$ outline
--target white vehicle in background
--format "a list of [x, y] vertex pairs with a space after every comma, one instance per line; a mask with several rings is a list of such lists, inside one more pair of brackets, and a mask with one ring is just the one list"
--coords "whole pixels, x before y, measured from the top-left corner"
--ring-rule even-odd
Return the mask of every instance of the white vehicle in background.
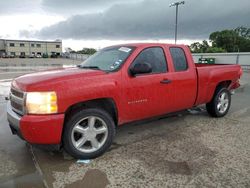
[[33, 53], [29, 55], [29, 58], [35, 58], [35, 53], [34, 55]]

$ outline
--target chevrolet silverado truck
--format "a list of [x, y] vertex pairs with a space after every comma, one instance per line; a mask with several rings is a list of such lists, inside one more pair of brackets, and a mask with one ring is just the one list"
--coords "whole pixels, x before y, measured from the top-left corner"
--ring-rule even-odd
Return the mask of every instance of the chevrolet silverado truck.
[[10, 99], [7, 103], [7, 117], [12, 133], [16, 134], [29, 143], [37, 145], [44, 145], [57, 146], [64, 149], [75, 158], [88, 159], [100, 156], [111, 146], [117, 126], [127, 123], [159, 116], [205, 104], [208, 114], [214, 117], [224, 117], [230, 108], [232, 91], [240, 86], [239, 81], [243, 71], [239, 65], [214, 64], [195, 64], [188, 47], [184, 45], [160, 44], [141, 44], [127, 44], [108, 47], [97, 52], [81, 64], [75, 67], [57, 69], [28, 74], [14, 79], [11, 85], [10, 94]]

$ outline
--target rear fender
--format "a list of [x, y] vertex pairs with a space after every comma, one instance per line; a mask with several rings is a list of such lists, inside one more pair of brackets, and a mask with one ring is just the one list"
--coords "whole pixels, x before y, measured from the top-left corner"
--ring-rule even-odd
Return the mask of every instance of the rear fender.
[[211, 101], [217, 88], [221, 87], [226, 88], [230, 90], [231, 88], [231, 86], [233, 82], [230, 80], [225, 80], [227, 81], [223, 81], [219, 82], [216, 86], [215, 84], [215, 87], [211, 87], [210, 90], [212, 92], [208, 93], [207, 97], [207, 101]]

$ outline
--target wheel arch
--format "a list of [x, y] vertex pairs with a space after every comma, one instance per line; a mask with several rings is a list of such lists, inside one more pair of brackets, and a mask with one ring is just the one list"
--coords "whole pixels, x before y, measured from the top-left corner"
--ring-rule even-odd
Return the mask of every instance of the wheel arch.
[[231, 80], [224, 80], [226, 81], [222, 81], [218, 83], [214, 91], [215, 92], [217, 88], [226, 87], [224, 88], [229, 88], [232, 82]]
[[83, 109], [90, 108], [99, 108], [104, 110], [111, 116], [114, 121], [114, 122], [117, 127], [118, 121], [118, 111], [117, 106], [114, 100], [115, 99], [109, 98], [99, 98], [97, 99], [89, 100], [76, 103], [67, 108], [66, 112], [65, 113], [65, 121], [63, 122], [66, 122], [72, 113], [76, 112]]
[[218, 89], [224, 87], [228, 89], [230, 86], [232, 82], [231, 80], [226, 80], [218, 82], [217, 86], [216, 84], [215, 87], [211, 88], [211, 90], [207, 96], [208, 96], [207, 101], [208, 102], [210, 102], [213, 98], [215, 94]]

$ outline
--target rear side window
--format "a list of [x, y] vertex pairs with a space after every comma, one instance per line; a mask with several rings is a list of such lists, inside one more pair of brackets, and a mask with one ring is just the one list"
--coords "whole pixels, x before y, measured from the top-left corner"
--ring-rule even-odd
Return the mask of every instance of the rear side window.
[[166, 60], [163, 49], [160, 47], [150, 47], [145, 49], [138, 55], [134, 61], [132, 66], [136, 64], [137, 63], [147, 63], [151, 64], [152, 68], [152, 73], [163, 73], [167, 71], [167, 65]]
[[187, 70], [188, 68], [188, 66], [185, 54], [182, 48], [174, 47], [175, 48], [170, 48], [170, 51], [172, 58], [174, 66], [176, 72], [183, 71]]

